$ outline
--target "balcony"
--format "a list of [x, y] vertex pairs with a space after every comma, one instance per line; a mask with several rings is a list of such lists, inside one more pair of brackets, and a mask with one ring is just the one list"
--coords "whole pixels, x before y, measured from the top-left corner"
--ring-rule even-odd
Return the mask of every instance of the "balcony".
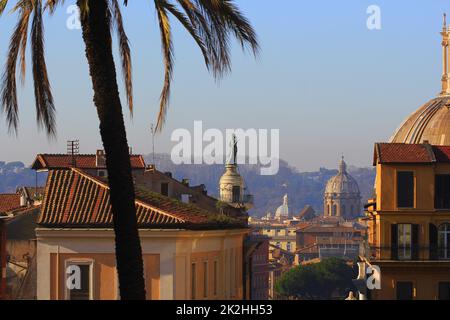
[[438, 247], [422, 246], [400, 247], [383, 246], [381, 247], [377, 246], [365, 247], [365, 253], [364, 255], [372, 261], [376, 260], [407, 261], [446, 261], [450, 262], [450, 247]]

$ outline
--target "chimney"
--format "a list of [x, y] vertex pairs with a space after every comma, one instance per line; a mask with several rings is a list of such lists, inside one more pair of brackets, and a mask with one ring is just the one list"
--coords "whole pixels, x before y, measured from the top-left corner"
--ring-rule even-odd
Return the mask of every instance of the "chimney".
[[106, 163], [105, 154], [104, 150], [99, 149], [99, 150], [96, 151], [96, 167], [106, 167]]
[[188, 187], [189, 187], [189, 179], [185, 178], [182, 179], [182, 184]]
[[172, 178], [173, 177], [171, 172], [166, 172], [164, 173], [167, 177]]

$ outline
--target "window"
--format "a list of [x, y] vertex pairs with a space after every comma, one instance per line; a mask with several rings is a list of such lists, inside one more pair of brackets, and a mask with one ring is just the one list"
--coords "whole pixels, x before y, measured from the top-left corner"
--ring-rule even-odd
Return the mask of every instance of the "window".
[[438, 299], [441, 300], [450, 300], [450, 282], [439, 282], [438, 289], [439, 290], [438, 295]]
[[205, 261], [203, 264], [203, 297], [206, 298], [208, 297], [208, 262]]
[[191, 299], [194, 300], [196, 299], [196, 283], [197, 279], [196, 270], [196, 263], [192, 263], [191, 268]]
[[91, 277], [92, 263], [90, 262], [82, 263], [68, 262], [66, 270], [67, 270], [66, 287], [67, 291], [66, 298], [69, 300], [89, 300], [93, 299], [92, 294], [92, 281]]
[[218, 262], [216, 261], [214, 261], [213, 268], [213, 292], [214, 296], [217, 296], [218, 290]]
[[167, 182], [163, 182], [162, 184], [161, 182], [161, 194], [164, 196], [168, 196], [169, 194], [169, 184]]
[[414, 172], [409, 172], [403, 171], [405, 172], [397, 172], [397, 208], [414, 208]]
[[337, 206], [335, 205], [333, 205], [333, 210], [332, 214], [333, 216], [337, 216]]
[[438, 238], [439, 258], [442, 259], [450, 259], [450, 226], [449, 222], [444, 224], [440, 225], [438, 231]]
[[291, 242], [287, 242], [287, 251], [291, 251]]
[[450, 209], [450, 175], [436, 175], [435, 178], [435, 208], [438, 209]]
[[412, 258], [412, 225], [410, 224], [399, 224], [398, 227], [398, 258], [401, 260], [408, 260]]
[[397, 282], [397, 286], [396, 291], [397, 300], [412, 300], [413, 298], [413, 283], [411, 282]]
[[419, 224], [391, 224], [391, 258], [394, 260], [404, 260], [419, 259]]
[[241, 197], [240, 193], [241, 193], [240, 186], [233, 186], [232, 191], [232, 201], [233, 203], [237, 203], [241, 202]]
[[346, 210], [345, 205], [342, 205], [341, 207], [341, 211], [340, 215], [342, 216], [346, 215], [346, 213], [345, 208]]

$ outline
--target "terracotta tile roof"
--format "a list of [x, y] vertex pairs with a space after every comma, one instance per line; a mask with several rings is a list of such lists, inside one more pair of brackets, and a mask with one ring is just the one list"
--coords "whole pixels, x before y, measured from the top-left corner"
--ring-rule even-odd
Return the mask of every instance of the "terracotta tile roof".
[[0, 212], [3, 213], [12, 211], [21, 207], [20, 202], [20, 195], [18, 194], [0, 194]]
[[[77, 155], [73, 158], [71, 155], [63, 154], [39, 154], [36, 158], [32, 165], [32, 168], [37, 170], [42, 169], [50, 170], [51, 169], [66, 169], [74, 166], [73, 163], [73, 159], [75, 159], [75, 167], [83, 169], [93, 169], [97, 168], [96, 161], [96, 155], [94, 154]], [[133, 169], [145, 169], [145, 161], [141, 155], [130, 155], [131, 165]]]
[[432, 151], [430, 154], [430, 148], [423, 144], [413, 144], [391, 143], [378, 143], [375, 145], [374, 160], [374, 166], [377, 162], [384, 163], [431, 163], [433, 159]]
[[[72, 168], [68, 170], [50, 170], [48, 177], [45, 195], [40, 215], [38, 220], [38, 224], [49, 227], [112, 227], [112, 214], [110, 202], [109, 188], [107, 183], [77, 168]], [[205, 225], [219, 224], [220, 217], [215, 213], [211, 213], [194, 205], [181, 202], [149, 191], [138, 186], [136, 192], [137, 221], [140, 228], [174, 227], [193, 228]], [[230, 218], [230, 225], [237, 221]]]
[[450, 162], [450, 146], [433, 146], [429, 144], [414, 144], [392, 143], [375, 143], [374, 158], [374, 166], [377, 162], [387, 164], [385, 163], [402, 164], [402, 163], [409, 164], [429, 164], [439, 162]]
[[355, 228], [343, 226], [334, 226], [318, 225], [312, 224], [314, 225], [309, 225], [299, 229], [297, 229], [297, 232], [308, 233], [324, 233], [349, 232], [358, 232], [360, 231], [355, 229]]

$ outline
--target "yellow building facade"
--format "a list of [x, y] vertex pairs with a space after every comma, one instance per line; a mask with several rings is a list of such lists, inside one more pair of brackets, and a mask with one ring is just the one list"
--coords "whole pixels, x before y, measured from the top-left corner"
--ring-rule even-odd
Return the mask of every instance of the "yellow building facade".
[[369, 201], [368, 212], [368, 243], [370, 248], [367, 254], [370, 264], [378, 266], [381, 272], [381, 289], [371, 291], [371, 299], [398, 299], [405, 300], [414, 299], [423, 300], [450, 299], [450, 147], [434, 146], [427, 144], [413, 144], [385, 143], [375, 145], [374, 164], [376, 168], [375, 198]]
[[292, 253], [296, 252], [296, 232], [297, 228], [295, 226], [291, 226], [284, 224], [273, 224], [271, 225], [267, 225], [260, 227], [260, 233], [266, 236], [270, 237], [270, 245], [274, 246]]

